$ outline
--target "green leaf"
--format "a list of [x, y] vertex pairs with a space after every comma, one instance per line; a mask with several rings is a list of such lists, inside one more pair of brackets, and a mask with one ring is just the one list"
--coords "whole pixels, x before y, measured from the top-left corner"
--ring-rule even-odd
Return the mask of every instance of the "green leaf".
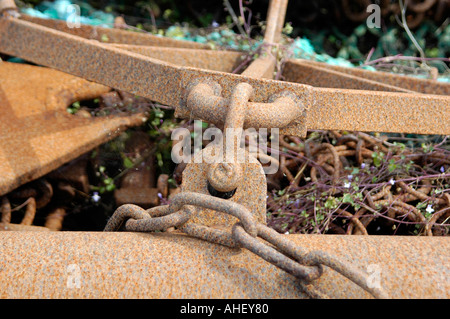
[[389, 172], [393, 172], [396, 168], [397, 170], [397, 164], [396, 166], [395, 161], [396, 160], [392, 159], [389, 161], [388, 168]]
[[424, 208], [427, 207], [427, 203], [425, 202], [419, 202], [416, 206], [417, 210], [418, 208], [419, 210]]
[[342, 200], [343, 203], [349, 203], [353, 205], [354, 203], [354, 201], [351, 194], [347, 193], [343, 195]]
[[376, 167], [380, 167], [382, 165], [382, 161], [384, 157], [385, 154], [382, 152], [373, 152], [372, 154], [373, 162]]
[[325, 208], [330, 209], [334, 209], [338, 206], [338, 202], [336, 198], [332, 196], [328, 197], [324, 205]]

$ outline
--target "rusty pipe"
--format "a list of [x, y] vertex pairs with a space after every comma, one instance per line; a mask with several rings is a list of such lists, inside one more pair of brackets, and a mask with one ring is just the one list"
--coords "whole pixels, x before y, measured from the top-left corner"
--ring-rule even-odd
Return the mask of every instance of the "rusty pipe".
[[[112, 232], [0, 232], [0, 270], [0, 298], [239, 298], [307, 298], [298, 280], [245, 249], [232, 249], [179, 234]], [[373, 285], [380, 284], [392, 298], [450, 298], [450, 239], [441, 237], [364, 236], [314, 235], [286, 235], [296, 244], [308, 252], [319, 249], [352, 262], [356, 267], [368, 273]], [[325, 266], [323, 275], [314, 282], [314, 287], [332, 298], [372, 298], [369, 294], [342, 276]]]
[[[303, 103], [292, 93], [287, 91], [271, 97], [272, 102], [268, 103], [254, 102], [248, 102], [245, 113], [244, 128], [284, 128], [303, 115]], [[213, 124], [220, 126], [224, 124], [230, 101], [218, 95], [212, 86], [206, 83], [200, 83], [192, 88], [187, 98], [186, 108], [177, 108], [176, 117], [187, 117], [192, 116], [206, 121]]]

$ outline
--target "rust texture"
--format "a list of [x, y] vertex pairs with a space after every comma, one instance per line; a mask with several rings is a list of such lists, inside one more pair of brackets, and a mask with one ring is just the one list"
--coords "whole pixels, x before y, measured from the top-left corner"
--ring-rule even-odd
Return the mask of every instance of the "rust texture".
[[286, 81], [308, 84], [317, 87], [351, 89], [363, 90], [386, 91], [395, 92], [416, 93], [413, 91], [391, 85], [386, 84], [371, 80], [354, 76], [329, 69], [325, 66], [321, 67], [316, 65], [310, 64], [309, 61], [291, 60], [286, 63], [283, 75]]
[[[287, 90], [286, 93], [272, 96], [273, 103], [257, 103], [253, 102], [247, 103], [243, 117], [244, 123], [243, 128], [280, 128], [283, 132], [283, 129], [290, 126], [295, 119], [301, 120], [304, 109], [303, 105], [300, 99], [293, 94], [289, 94]], [[196, 85], [189, 93], [187, 99], [186, 107], [180, 107], [176, 109], [176, 117], [185, 117], [192, 115], [196, 118], [202, 119], [210, 123], [220, 126], [224, 125], [229, 103], [229, 99], [223, 97], [215, 93], [213, 87], [206, 82]]]
[[4, 62], [0, 62], [0, 129], [0, 170], [2, 174], [0, 181], [0, 195], [4, 195], [19, 186], [44, 175], [97, 146], [115, 137], [128, 126], [141, 124], [145, 118], [145, 114], [134, 114], [127, 116], [115, 116], [87, 118], [72, 115], [67, 112], [66, 108], [73, 102], [97, 97], [102, 93], [109, 92], [110, 88], [54, 70], [34, 66]]
[[[370, 132], [388, 132], [411, 133], [449, 135], [450, 131], [448, 120], [450, 116], [450, 100], [449, 96], [385, 92], [369, 93], [373, 91], [349, 90], [339, 90], [327, 88], [314, 88], [314, 106], [307, 111], [307, 125], [308, 129], [344, 130]], [[366, 107], [369, 103], [380, 107], [376, 108]]]
[[0, 1], [0, 14], [4, 12], [5, 11], [13, 10], [17, 10], [16, 4], [15, 4], [14, 0], [2, 0], [4, 1]]
[[[259, 222], [266, 223], [266, 179], [261, 164], [252, 156], [242, 149], [238, 149], [239, 155], [247, 159], [244, 163], [240, 163], [242, 171], [242, 182], [236, 190], [230, 201], [238, 203], [246, 207]], [[189, 163], [183, 172], [182, 187], [182, 192], [193, 192], [201, 194], [209, 195], [207, 174], [208, 175], [209, 166], [201, 163], [197, 163], [197, 158], [202, 156], [206, 162], [211, 153], [222, 151], [222, 145], [210, 145], [195, 155], [190, 165]], [[219, 225], [230, 227], [237, 221], [233, 216], [205, 208], [206, 209], [197, 209], [196, 212], [189, 221], [190, 222], [208, 226]]]
[[230, 192], [235, 190], [242, 182], [242, 173], [241, 164], [237, 160], [237, 155], [240, 144], [245, 116], [245, 108], [252, 92], [251, 86], [245, 83], [241, 83], [236, 87], [229, 105], [225, 120], [224, 127], [223, 147], [222, 158], [220, 162], [211, 164], [208, 169], [207, 178], [210, 186], [214, 189], [221, 192]]
[[210, 47], [204, 44], [188, 41], [177, 40], [165, 37], [158, 36], [148, 33], [144, 33], [132, 32], [124, 30], [99, 27], [98, 26], [82, 25], [76, 28], [70, 28], [65, 21], [50, 19], [44, 19], [25, 15], [21, 15], [22, 20], [27, 21], [50, 28], [87, 39], [99, 41], [105, 43], [117, 43], [131, 45], [160, 46], [179, 48], [208, 49]]
[[114, 44], [115, 47], [140, 54], [146, 56], [163, 61], [171, 63], [178, 66], [199, 68], [230, 73], [236, 69], [242, 61], [244, 54], [240, 52], [213, 50], [206, 50], [182, 48], [159, 47], [155, 46], [131, 45]]
[[287, 8], [288, 2], [287, 0], [271, 0], [269, 5], [268, 12], [266, 20], [266, 29], [264, 35], [264, 42], [268, 44], [278, 44], [281, 38], [281, 32], [284, 25], [284, 21]]
[[[5, 298], [239, 298], [308, 298], [299, 280], [258, 257], [245, 249], [232, 249], [183, 235], [158, 233], [152, 234], [124, 232], [58, 232], [34, 233], [0, 232], [2, 247], [0, 254], [0, 297]], [[390, 293], [390, 298], [450, 298], [449, 254], [442, 253], [450, 250], [448, 238], [437, 238], [388, 236], [288, 235], [290, 241], [309, 252], [319, 249], [344, 260], [350, 261], [362, 271], [379, 270], [381, 287]], [[370, 294], [325, 266], [324, 273], [314, 284], [315, 289], [325, 292], [332, 298], [372, 298]]]
[[[420, 79], [409, 76], [398, 75], [386, 72], [377, 72], [356, 68], [342, 67], [314, 61], [297, 59], [293, 60], [286, 60], [283, 75], [287, 81], [299, 82], [316, 86], [334, 88], [348, 88], [364, 90], [396, 91], [401, 92], [416, 92], [428, 94], [450, 95], [450, 84], [429, 79]], [[307, 76], [315, 76], [314, 82]], [[344, 87], [345, 83], [349, 87]], [[301, 72], [307, 72], [303, 75]]]

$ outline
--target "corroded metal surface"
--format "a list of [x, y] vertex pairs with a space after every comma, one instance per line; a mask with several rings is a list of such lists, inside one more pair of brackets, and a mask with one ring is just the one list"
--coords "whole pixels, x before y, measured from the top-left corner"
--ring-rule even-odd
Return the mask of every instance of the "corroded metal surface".
[[268, 10], [266, 21], [266, 29], [264, 35], [264, 42], [268, 44], [276, 44], [280, 42], [281, 36], [281, 32], [284, 25], [284, 21], [288, 3], [288, 0], [271, 0]]
[[[343, 67], [309, 60], [294, 59], [286, 60], [283, 76], [285, 76], [287, 81], [291, 81], [323, 87], [368, 90], [393, 91], [404, 92], [416, 92], [428, 94], [450, 95], [450, 84], [429, 79], [421, 79], [408, 76], [398, 75], [386, 72], [380, 72], [372, 71], [356, 68]], [[313, 76], [318, 78], [313, 80], [306, 77]], [[302, 72], [307, 72], [307, 74], [302, 74]]]
[[2, 0], [4, 1], [0, 1], [0, 13], [3, 13], [4, 11], [13, 10], [17, 10], [17, 8], [15, 4], [14, 0]]
[[177, 40], [166, 37], [158, 36], [148, 33], [133, 32], [119, 29], [105, 28], [97, 26], [85, 25], [81, 25], [76, 28], [70, 28], [65, 21], [52, 19], [43, 19], [22, 14], [20, 19], [50, 28], [81, 37], [106, 43], [115, 43], [146, 46], [161, 46], [177, 48], [209, 49], [209, 45], [189, 41]]
[[[24, 232], [1, 232], [0, 239], [2, 246], [0, 253], [0, 297], [5, 298], [307, 298], [296, 279], [244, 249], [232, 249], [174, 233], [168, 234], [117, 233], [55, 232], [38, 233]], [[288, 238], [308, 252], [319, 249], [351, 262], [364, 271], [373, 270], [371, 278], [376, 285], [378, 273], [381, 287], [390, 293], [390, 298], [450, 298], [449, 263], [450, 240], [443, 238], [380, 236], [288, 235]], [[369, 294], [342, 276], [325, 267], [324, 273], [314, 284], [316, 288], [334, 298], [372, 298]]]
[[[431, 134], [450, 135], [450, 96], [384, 92], [377, 92], [371, 95], [372, 91], [350, 90], [341, 90], [326, 88], [314, 88], [314, 106], [307, 111], [307, 125], [308, 129], [341, 130], [375, 132], [389, 132]], [[380, 107], [366, 107], [369, 103]]]
[[[304, 118], [306, 106], [300, 97], [287, 90], [270, 96], [270, 103], [250, 102], [246, 104], [245, 111], [243, 115], [243, 128], [279, 128], [282, 133], [291, 130], [295, 130], [298, 135], [303, 135], [307, 132], [304, 129], [305, 118]], [[208, 79], [204, 83], [200, 83], [191, 89], [187, 95], [186, 102], [186, 106], [177, 107], [175, 116], [184, 118], [190, 116], [201, 119], [219, 126], [224, 126], [230, 100], [221, 96], [221, 87], [217, 82], [209, 83]], [[215, 87], [219, 88], [218, 92]]]
[[25, 183], [44, 175], [97, 146], [115, 137], [128, 126], [141, 124], [146, 117], [142, 114], [137, 114], [126, 116], [113, 116], [93, 118], [85, 118], [69, 114], [66, 109], [73, 102], [97, 97], [101, 94], [110, 91], [110, 88], [54, 70], [34, 66], [4, 62], [0, 62], [0, 170], [2, 174], [0, 181], [0, 196]]
[[174, 64], [178, 66], [200, 68], [222, 72], [226, 72], [231, 73], [242, 63], [243, 53], [230, 51], [189, 49], [185, 48], [175, 48], [165, 47], [149, 46], [129, 45], [115, 44], [112, 46], [122, 49], [137, 53], [149, 57]]
[[334, 70], [329, 70], [326, 66], [321, 67], [314, 64], [310, 64], [309, 61], [295, 60], [291, 60], [286, 63], [283, 74], [286, 81], [293, 82], [302, 83], [318, 87], [332, 88], [351, 89], [365, 90], [384, 91], [395, 92], [416, 93], [413, 91], [391, 85], [351, 75], [346, 73], [342, 73]]
[[[264, 173], [260, 163], [251, 155], [241, 149], [239, 156], [243, 155], [246, 161], [240, 164], [242, 167], [242, 181], [230, 201], [236, 202], [247, 207], [258, 222], [266, 223], [266, 191], [267, 187]], [[221, 151], [221, 146], [211, 146], [194, 155], [192, 163], [188, 164], [183, 173], [182, 191], [196, 192], [202, 194], [210, 194], [208, 190], [208, 180], [207, 176], [209, 166], [199, 162], [196, 157], [204, 157], [205, 162], [209, 160], [207, 157], [214, 153]], [[192, 217], [189, 222], [196, 223], [207, 226], [220, 225], [230, 227], [237, 221], [233, 216], [208, 209], [196, 209], [196, 213]]]

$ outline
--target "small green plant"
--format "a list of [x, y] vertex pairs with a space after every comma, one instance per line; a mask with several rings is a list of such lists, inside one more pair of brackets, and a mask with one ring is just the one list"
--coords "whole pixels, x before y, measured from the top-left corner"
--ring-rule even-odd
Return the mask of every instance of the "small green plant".
[[75, 102], [71, 104], [72, 105], [67, 108], [67, 112], [71, 114], [74, 114], [79, 111], [79, 110], [81, 106], [80, 107], [80, 102], [78, 101]]
[[91, 184], [91, 190], [96, 191], [97, 191], [101, 194], [103, 194], [106, 192], [110, 192], [115, 190], [116, 188], [114, 181], [114, 179], [110, 177], [106, 174], [106, 167], [104, 166], [99, 166], [96, 175], [101, 180], [101, 184], [98, 186], [92, 186]]
[[373, 161], [373, 165], [374, 163], [375, 167], [380, 167], [382, 165], [385, 154], [382, 152], [373, 152], [372, 155]]

